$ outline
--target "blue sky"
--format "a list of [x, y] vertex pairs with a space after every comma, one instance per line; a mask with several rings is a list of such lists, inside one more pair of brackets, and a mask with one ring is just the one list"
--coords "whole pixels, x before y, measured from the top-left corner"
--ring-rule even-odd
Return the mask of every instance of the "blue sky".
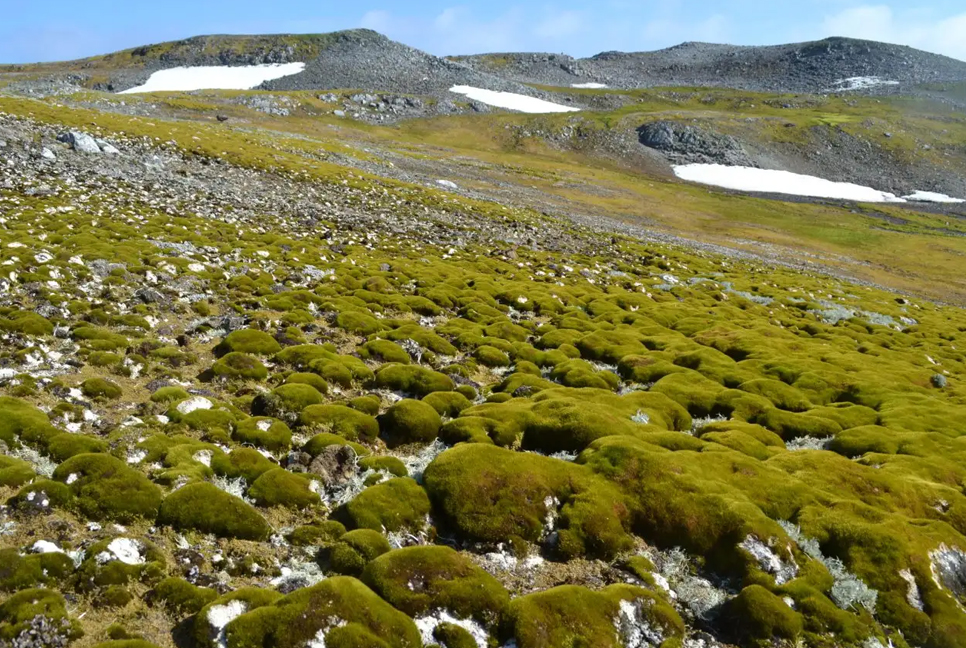
[[607, 50], [637, 51], [661, 48], [689, 40], [754, 44], [773, 44], [841, 35], [907, 44], [966, 60], [966, 6], [962, 0], [924, 0], [920, 2], [854, 2], [847, 0], [799, 0], [793, 3], [762, 0], [560, 0], [544, 2], [529, 0], [452, 0], [333, 2], [324, 0], [272, 2], [261, 0], [161, 0], [153, 2], [90, 0], [0, 0], [0, 62], [11, 63], [69, 59], [199, 34], [240, 33], [321, 32], [358, 27], [374, 28], [393, 38], [438, 55], [498, 51], [549, 51], [584, 56]]

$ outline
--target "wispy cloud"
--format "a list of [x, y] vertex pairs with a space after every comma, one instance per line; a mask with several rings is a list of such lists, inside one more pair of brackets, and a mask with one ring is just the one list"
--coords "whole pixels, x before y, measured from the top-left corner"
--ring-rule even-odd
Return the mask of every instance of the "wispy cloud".
[[915, 47], [966, 60], [966, 12], [949, 16], [937, 16], [929, 12], [898, 12], [889, 5], [860, 5], [826, 17], [822, 23], [823, 34], [882, 41]]

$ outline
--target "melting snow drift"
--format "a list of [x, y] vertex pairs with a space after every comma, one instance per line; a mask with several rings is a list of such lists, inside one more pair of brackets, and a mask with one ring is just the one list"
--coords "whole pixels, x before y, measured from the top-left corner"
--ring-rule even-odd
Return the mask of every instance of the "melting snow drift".
[[903, 198], [913, 201], [954, 204], [958, 204], [966, 202], [966, 200], [955, 198], [939, 193], [923, 191], [917, 191]]
[[233, 67], [224, 66], [179, 67], [154, 72], [143, 85], [125, 90], [118, 94], [127, 94], [169, 91], [187, 91], [213, 89], [228, 89], [243, 90], [252, 89], [267, 81], [297, 74], [304, 70], [306, 64], [299, 62], [284, 64], [269, 64]]
[[773, 193], [810, 197], [849, 200], [864, 202], [907, 202], [893, 194], [855, 184], [835, 182], [811, 176], [802, 175], [780, 170], [771, 170], [714, 164], [689, 164], [674, 167], [675, 175], [684, 180], [741, 191]]
[[535, 114], [544, 113], [576, 112], [581, 109], [565, 106], [528, 96], [506, 92], [494, 91], [467, 86], [453, 86], [450, 91], [491, 106]]
[[835, 82], [834, 87], [831, 91], [847, 91], [868, 89], [873, 87], [899, 85], [899, 81], [883, 79], [876, 76], [858, 76], [839, 80]]
[[571, 87], [577, 89], [605, 89], [609, 87], [602, 83], [589, 82], [587, 83], [571, 84]]

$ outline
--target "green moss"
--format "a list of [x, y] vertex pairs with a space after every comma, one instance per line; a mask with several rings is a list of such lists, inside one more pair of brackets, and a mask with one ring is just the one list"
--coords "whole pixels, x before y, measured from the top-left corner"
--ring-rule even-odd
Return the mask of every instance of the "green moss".
[[15, 487], [19, 487], [33, 479], [36, 475], [31, 465], [25, 461], [4, 455], [0, 455], [0, 486]]
[[310, 488], [312, 480], [302, 475], [296, 475], [282, 468], [276, 468], [263, 473], [251, 486], [247, 494], [261, 506], [282, 506], [299, 509], [303, 509], [318, 505], [321, 501], [320, 496]]
[[352, 441], [360, 441], [364, 443], [370, 443], [379, 436], [379, 424], [375, 418], [356, 409], [342, 405], [328, 404], [326, 405], [312, 405], [303, 411], [300, 418], [301, 426], [313, 429], [320, 429]]
[[684, 624], [679, 615], [651, 591], [627, 585], [611, 585], [598, 593], [579, 586], [565, 585], [545, 591], [516, 598], [510, 604], [508, 625], [519, 648], [538, 648], [548, 646], [592, 646], [596, 648], [621, 648], [624, 644], [615, 627], [615, 619], [620, 618], [621, 602], [626, 601], [632, 605], [637, 619], [630, 622], [639, 627], [645, 624], [665, 638], [662, 646], [678, 645], [684, 635]]
[[143, 475], [112, 456], [103, 454], [82, 454], [72, 457], [57, 467], [53, 475], [54, 479], [63, 482], [74, 476], [68, 487], [76, 499], [76, 505], [83, 514], [94, 520], [106, 519], [121, 522], [128, 522], [141, 518], [154, 519], [161, 503], [161, 490]]
[[694, 417], [706, 417], [718, 412], [718, 396], [725, 390], [722, 386], [698, 373], [693, 371], [681, 370], [661, 378], [654, 384], [650, 391], [663, 394], [682, 406]]
[[298, 527], [292, 531], [288, 538], [291, 543], [295, 546], [310, 546], [336, 542], [341, 537], [346, 533], [345, 527], [340, 523], [334, 520], [328, 520], [318, 523], [305, 525]]
[[95, 600], [97, 607], [118, 608], [124, 607], [130, 603], [134, 598], [130, 591], [125, 587], [118, 585], [110, 585], [98, 594]]
[[339, 314], [336, 319], [336, 325], [348, 332], [365, 336], [371, 335], [383, 330], [383, 325], [376, 319], [370, 315], [359, 311], [346, 311]]
[[[226, 630], [228, 648], [253, 648], [263, 646], [275, 646], [279, 648], [294, 648], [303, 646], [319, 637], [336, 648], [351, 648], [366, 646], [377, 646], [382, 642], [391, 648], [421, 648], [420, 635], [413, 621], [381, 599], [361, 582], [349, 577], [333, 577], [308, 588], [303, 588], [281, 599], [271, 607], [265, 607], [246, 613], [229, 623]], [[344, 623], [349, 630], [335, 627]], [[338, 619], [343, 623], [335, 623], [332, 619]]]
[[160, 388], [152, 394], [151, 401], [157, 403], [163, 403], [167, 404], [179, 402], [190, 398], [190, 394], [181, 387], [173, 386], [168, 386]]
[[403, 462], [397, 458], [392, 456], [372, 456], [359, 459], [359, 467], [363, 470], [370, 470], [386, 472], [397, 477], [408, 477], [408, 470]]
[[285, 380], [285, 384], [305, 384], [312, 387], [322, 394], [327, 394], [329, 389], [328, 383], [319, 375], [312, 373], [302, 373], [298, 372], [289, 375]]
[[390, 545], [383, 535], [377, 531], [369, 529], [358, 529], [345, 534], [334, 544], [324, 548], [320, 555], [325, 563], [335, 572], [346, 575], [360, 575], [367, 563], [390, 550]]
[[368, 342], [359, 348], [359, 353], [362, 358], [368, 360], [377, 360], [386, 363], [411, 364], [411, 359], [409, 355], [402, 347], [395, 343], [388, 340], [377, 339]]
[[792, 412], [803, 412], [813, 407], [807, 397], [799, 390], [791, 386], [776, 380], [756, 379], [741, 384], [738, 389], [753, 394], [763, 396], [772, 402], [777, 408]]
[[463, 394], [457, 391], [452, 392], [435, 392], [425, 397], [421, 400], [434, 408], [440, 416], [452, 418], [458, 417], [460, 413], [472, 406], [472, 402]]
[[[437, 546], [401, 548], [384, 554], [367, 564], [361, 579], [390, 604], [414, 618], [439, 609], [444, 609], [461, 618], [472, 618], [485, 625], [494, 626], [500, 622], [509, 604], [509, 596], [505, 588], [495, 579], [465, 556], [447, 547]], [[419, 588], [413, 588], [410, 583], [420, 583]]]
[[335, 445], [340, 446], [347, 446], [353, 449], [357, 456], [364, 456], [369, 454], [370, 452], [366, 447], [354, 442], [347, 440], [343, 437], [329, 433], [322, 433], [312, 437], [303, 447], [302, 451], [314, 456], [318, 455], [327, 447]]
[[81, 386], [82, 393], [89, 398], [100, 401], [109, 400], [120, 398], [122, 394], [122, 389], [116, 384], [103, 378], [93, 378], [84, 381]]
[[271, 530], [264, 518], [252, 507], [240, 499], [227, 493], [208, 483], [201, 482], [187, 485], [167, 496], [161, 506], [157, 522], [183, 530], [192, 530], [204, 533], [211, 533], [220, 537], [235, 538], [251, 540], [263, 540], [267, 538]]
[[236, 448], [229, 453], [217, 453], [212, 456], [211, 467], [216, 474], [234, 479], [242, 477], [250, 484], [257, 480], [264, 473], [277, 467], [274, 463], [257, 450], [246, 448]]
[[180, 578], [171, 577], [163, 580], [156, 585], [152, 593], [152, 600], [162, 604], [179, 614], [188, 615], [197, 613], [206, 605], [214, 601], [219, 596], [215, 590], [196, 586]]
[[0, 330], [8, 332], [15, 332], [30, 336], [48, 336], [53, 334], [54, 328], [53, 324], [39, 314], [27, 311], [15, 311], [0, 318]]
[[368, 395], [357, 397], [350, 400], [348, 404], [351, 408], [359, 411], [374, 417], [378, 414], [381, 408], [381, 399], [376, 394], [368, 394]]
[[321, 405], [324, 401], [324, 396], [310, 384], [284, 384], [268, 393], [259, 394], [252, 403], [252, 414], [258, 416], [267, 416], [291, 422], [297, 421], [303, 410], [312, 405]]
[[58, 432], [51, 425], [46, 415], [40, 410], [26, 402], [18, 399], [6, 396], [0, 396], [0, 441], [4, 442], [9, 447], [18, 447], [17, 436], [26, 439], [52, 436]]
[[114, 353], [101, 351], [97, 351], [88, 355], [87, 361], [91, 366], [98, 367], [108, 367], [121, 364], [123, 360], [122, 356]]
[[33, 554], [22, 556], [16, 548], [0, 549], [0, 590], [10, 592], [36, 587], [51, 585], [55, 586], [67, 579], [74, 571], [74, 563], [69, 557], [62, 553], [53, 553]]
[[284, 452], [291, 448], [292, 433], [290, 429], [284, 422], [267, 417], [252, 417], [239, 422], [235, 427], [232, 436], [237, 442], [249, 444], [274, 452]]
[[54, 460], [61, 462], [80, 454], [105, 452], [108, 447], [107, 442], [99, 438], [79, 434], [65, 433], [52, 437], [46, 447], [47, 452]]
[[424, 367], [409, 365], [390, 364], [380, 369], [375, 378], [377, 387], [405, 393], [420, 398], [434, 392], [452, 392], [455, 386], [449, 377]]
[[357, 528], [366, 528], [379, 531], [394, 532], [406, 529], [417, 531], [425, 527], [427, 515], [430, 511], [430, 503], [425, 491], [413, 480], [407, 477], [402, 477], [389, 480], [367, 488], [345, 505], [345, 514], [350, 526]]
[[213, 365], [212, 370], [216, 376], [226, 379], [253, 380], [258, 381], [265, 380], [268, 376], [268, 371], [264, 364], [256, 357], [247, 353], [232, 352], [223, 356]]
[[433, 629], [433, 638], [439, 643], [442, 648], [473, 648], [478, 646], [475, 638], [469, 632], [461, 626], [449, 623], [441, 623]]
[[558, 540], [553, 550], [565, 558], [583, 555], [613, 556], [629, 547], [631, 542], [627, 529], [630, 523], [630, 510], [622, 495], [606, 480], [592, 474], [586, 467], [535, 454], [526, 454], [482, 444], [461, 444], [441, 454], [429, 465], [424, 474], [425, 487], [437, 513], [457, 532], [467, 538], [487, 542], [506, 542], [515, 536], [531, 542], [540, 542], [544, 537], [547, 515], [559, 515], [556, 526]]
[[407, 399], [399, 402], [378, 418], [378, 423], [381, 435], [390, 447], [414, 443], [425, 443], [432, 442], [437, 436], [442, 424], [439, 413], [430, 405], [421, 401]]
[[281, 351], [281, 345], [270, 335], [262, 331], [251, 329], [232, 331], [216, 346], [215, 353], [221, 356], [234, 352], [258, 355], [272, 355]]
[[723, 617], [730, 633], [737, 641], [784, 639], [794, 639], [802, 633], [803, 627], [801, 615], [794, 611], [779, 597], [758, 585], [752, 585], [743, 589], [737, 597], [728, 602]]
[[57, 627], [61, 627], [69, 640], [75, 640], [84, 634], [79, 623], [69, 618], [64, 597], [58, 592], [45, 589], [27, 589], [13, 595], [0, 605], [0, 640], [11, 642], [29, 627], [31, 621], [39, 615], [48, 619]]
[[505, 367], [510, 365], [511, 361], [508, 355], [502, 351], [492, 346], [484, 345], [477, 348], [474, 352], [474, 358], [482, 364], [488, 367]]

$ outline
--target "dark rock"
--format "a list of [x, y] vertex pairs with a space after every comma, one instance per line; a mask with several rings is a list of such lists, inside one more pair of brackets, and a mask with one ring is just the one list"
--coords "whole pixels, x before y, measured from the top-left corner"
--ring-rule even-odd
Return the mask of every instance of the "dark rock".
[[324, 482], [328, 485], [345, 483], [355, 474], [357, 467], [357, 455], [351, 447], [342, 445], [333, 445], [325, 448], [320, 454], [313, 458], [308, 467], [308, 472], [322, 477]]

